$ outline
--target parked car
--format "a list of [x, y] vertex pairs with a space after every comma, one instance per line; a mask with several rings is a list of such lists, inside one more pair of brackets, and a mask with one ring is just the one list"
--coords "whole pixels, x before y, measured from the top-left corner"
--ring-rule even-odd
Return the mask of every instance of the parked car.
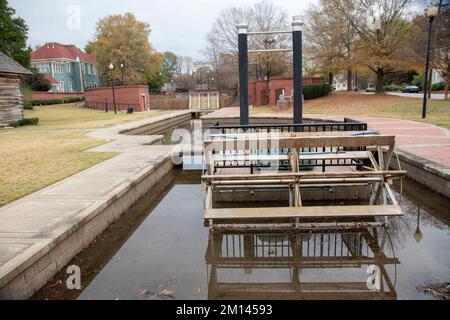
[[420, 89], [416, 86], [407, 86], [403, 88], [402, 93], [419, 93], [420, 91]]
[[366, 89], [366, 93], [367, 92], [373, 93], [376, 92], [376, 88], [374, 87], [370, 87]]

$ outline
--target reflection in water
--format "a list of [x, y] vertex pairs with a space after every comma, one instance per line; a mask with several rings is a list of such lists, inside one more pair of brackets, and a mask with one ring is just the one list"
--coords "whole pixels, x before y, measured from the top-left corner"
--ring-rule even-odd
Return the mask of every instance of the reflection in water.
[[417, 212], [418, 210], [417, 219], [417, 225], [416, 230], [414, 234], [414, 237], [418, 244], [422, 240], [423, 236], [423, 235], [420, 229], [420, 207], [418, 207]]
[[[388, 235], [385, 229], [357, 230], [327, 232], [317, 231], [298, 232], [287, 234], [247, 232], [245, 233], [210, 231], [208, 246], [205, 257], [208, 268], [208, 299], [397, 299], [395, 287], [396, 269], [394, 267], [394, 284], [385, 267], [391, 265], [395, 267], [401, 262], [396, 258]], [[369, 277], [368, 270], [374, 271]], [[387, 257], [385, 251], [391, 252]], [[272, 277], [276, 281], [269, 281]], [[286, 281], [280, 282], [280, 278]]]

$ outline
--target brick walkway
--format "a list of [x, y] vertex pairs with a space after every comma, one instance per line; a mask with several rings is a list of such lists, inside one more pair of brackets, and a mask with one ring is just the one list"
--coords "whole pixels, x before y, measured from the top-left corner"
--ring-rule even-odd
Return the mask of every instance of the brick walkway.
[[[378, 131], [382, 134], [389, 134], [396, 135], [397, 149], [407, 152], [419, 157], [436, 163], [443, 167], [450, 168], [450, 131], [446, 129], [430, 124], [398, 119], [378, 117], [337, 115], [305, 114], [303, 118], [342, 121], [345, 116], [357, 120], [368, 123], [369, 129]], [[214, 118], [239, 117], [239, 108], [224, 108], [207, 116]], [[258, 114], [251, 117], [277, 117], [284, 118], [293, 116], [289, 114]]]

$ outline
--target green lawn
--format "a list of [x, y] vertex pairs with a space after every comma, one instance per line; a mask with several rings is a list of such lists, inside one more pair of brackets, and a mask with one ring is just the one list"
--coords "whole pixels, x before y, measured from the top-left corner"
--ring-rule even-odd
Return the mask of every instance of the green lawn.
[[116, 155], [115, 153], [96, 153], [83, 151], [105, 142], [89, 138], [85, 135], [89, 129], [106, 127], [163, 114], [165, 112], [153, 111], [129, 115], [122, 113], [115, 115], [111, 113], [105, 113], [101, 111], [77, 108], [73, 105], [56, 105], [52, 106], [35, 107], [35, 110], [25, 111], [25, 118], [37, 117], [41, 120], [38, 126], [30, 126], [0, 131], [0, 162], [2, 170], [0, 177], [0, 206], [34, 192]]

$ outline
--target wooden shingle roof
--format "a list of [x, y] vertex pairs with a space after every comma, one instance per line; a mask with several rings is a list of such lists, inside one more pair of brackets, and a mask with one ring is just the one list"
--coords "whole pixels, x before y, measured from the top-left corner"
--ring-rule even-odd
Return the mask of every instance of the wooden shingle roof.
[[0, 52], [0, 73], [5, 73], [23, 75], [32, 74], [31, 72], [18, 63], [13, 59], [9, 57], [2, 52]]

